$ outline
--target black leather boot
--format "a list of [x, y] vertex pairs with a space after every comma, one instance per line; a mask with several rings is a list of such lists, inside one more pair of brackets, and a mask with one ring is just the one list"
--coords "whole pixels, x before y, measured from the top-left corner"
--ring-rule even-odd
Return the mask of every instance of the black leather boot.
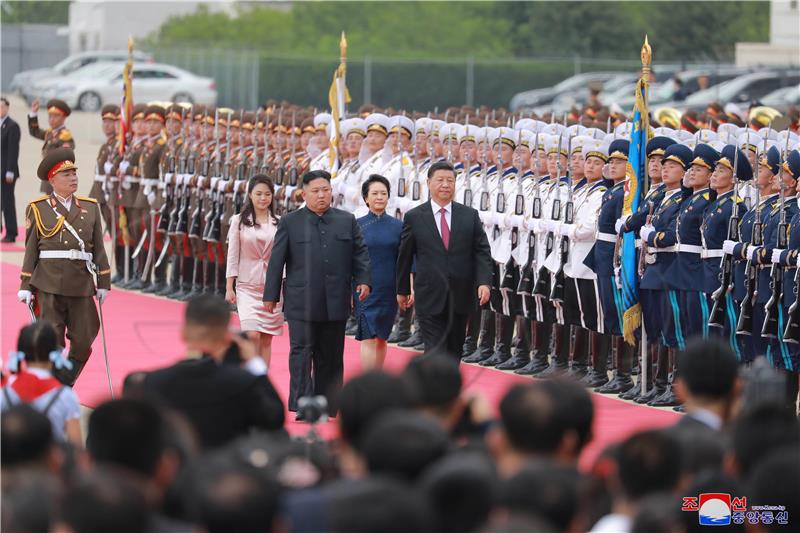
[[571, 357], [572, 363], [568, 375], [574, 379], [581, 380], [588, 372], [590, 346], [589, 337], [590, 331], [584, 328], [575, 326], [574, 331], [574, 340], [571, 352]]
[[594, 391], [603, 394], [618, 394], [626, 392], [634, 386], [630, 372], [633, 360], [633, 354], [636, 350], [636, 345], [632, 346], [626, 343], [623, 337], [615, 337], [616, 368], [612, 380], [605, 385]]
[[606, 334], [601, 334], [597, 332], [591, 332], [590, 337], [590, 345], [591, 369], [580, 383], [592, 389], [593, 388], [602, 386], [609, 382], [608, 376], [607, 367], [608, 354], [611, 350], [611, 336]]
[[669, 368], [671, 369], [669, 381], [663, 393], [646, 404], [653, 407], [672, 407], [678, 405], [679, 403], [673, 389], [672, 383], [675, 373], [676, 349], [671, 347], [667, 349], [668, 353]]
[[504, 362], [511, 358], [511, 344], [513, 336], [514, 326], [514, 317], [496, 313], [496, 336], [495, 349], [492, 357], [479, 363], [482, 366], [495, 366]]
[[471, 363], [475, 364], [490, 358], [494, 353], [496, 323], [495, 312], [484, 308], [481, 312], [480, 331], [478, 341], [478, 349], [471, 355], [461, 359], [466, 363]]
[[354, 315], [351, 313], [347, 320], [345, 334], [351, 336], [356, 334], [357, 330], [357, 322]]
[[88, 360], [80, 361], [68, 356], [68, 361], [72, 364], [72, 368], [70, 369], [65, 368], [55, 369], [53, 375], [56, 379], [64, 385], [71, 387], [73, 387]]
[[412, 323], [413, 327], [413, 331], [409, 337], [404, 341], [398, 343], [398, 347], [410, 348], [414, 348], [423, 342], [421, 331], [419, 324], [418, 317], [414, 316]]
[[569, 352], [571, 333], [571, 327], [568, 325], [554, 324], [553, 329], [553, 350], [551, 354], [549, 367], [535, 376], [542, 378], [561, 376], [568, 371], [569, 357]]
[[533, 350], [530, 357], [530, 362], [525, 366], [515, 371], [516, 374], [523, 375], [535, 375], [547, 369], [549, 365], [548, 360], [552, 335], [552, 324], [535, 321], [532, 321], [532, 338]]
[[398, 310], [398, 312], [393, 329], [387, 341], [389, 343], [398, 343], [407, 340], [411, 335], [411, 326], [413, 314], [413, 308], [411, 307], [404, 310]]

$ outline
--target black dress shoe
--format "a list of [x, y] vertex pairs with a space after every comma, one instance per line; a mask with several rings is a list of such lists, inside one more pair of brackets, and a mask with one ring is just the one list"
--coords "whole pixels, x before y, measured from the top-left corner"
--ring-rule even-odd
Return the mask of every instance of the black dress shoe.
[[665, 392], [665, 388], [663, 387], [652, 386], [646, 394], [637, 396], [634, 401], [639, 404], [646, 404], [653, 400]]
[[530, 361], [526, 358], [522, 358], [518, 356], [514, 356], [504, 362], [496, 365], [496, 369], [501, 370], [515, 370], [520, 369], [526, 366]]
[[619, 394], [627, 391], [635, 385], [629, 376], [623, 376], [615, 375], [611, 381], [600, 387], [594, 389], [594, 392], [602, 394]]
[[165, 285], [164, 282], [153, 282], [146, 287], [141, 291], [144, 293], [153, 294], [157, 294], [164, 289]]
[[400, 332], [395, 329], [391, 333], [388, 339], [387, 338], [387, 342], [392, 344], [402, 342], [408, 339], [412, 334], [408, 331]]
[[353, 325], [355, 326], [350, 327], [345, 330], [345, 334], [349, 336], [355, 336], [358, 330], [358, 325]]
[[641, 380], [636, 385], [625, 392], [620, 394], [619, 397], [624, 400], [632, 401], [637, 397], [641, 395]]
[[10, 237], [6, 236], [8, 237], [4, 237], [0, 242], [5, 243], [13, 243], [16, 241], [16, 237]]
[[297, 412], [295, 417], [295, 421], [301, 422], [305, 422], [306, 420], [305, 416], [300, 412]]
[[677, 398], [674, 393], [672, 387], [668, 387], [665, 392], [646, 404], [653, 407], [671, 407], [679, 405]]
[[603, 386], [609, 382], [607, 372], [603, 372], [593, 369], [591, 369], [581, 383], [588, 388], [594, 388]]
[[140, 290], [144, 288], [145, 287], [145, 283], [141, 280], [141, 278], [136, 277], [133, 281], [124, 287], [128, 290]]
[[553, 363], [541, 372], [534, 375], [540, 378], [550, 378], [560, 376], [564, 374], [568, 371], [568, 367], [562, 363]]
[[569, 369], [568, 376], [573, 379], [580, 382], [588, 374], [589, 370], [587, 366], [579, 365], [581, 366], [573, 366]]
[[422, 352], [426, 351], [425, 350], [425, 347], [424, 342], [420, 342], [422, 343], [417, 344], [410, 349], [417, 351]]
[[519, 369], [514, 371], [515, 374], [522, 375], [535, 375], [539, 373], [548, 368], [549, 364], [546, 359], [536, 358], [532, 358], [530, 362], [523, 367]]
[[674, 407], [673, 406], [673, 411], [679, 412], [681, 413], [685, 412], [685, 407], [682, 405], [678, 405]]
[[510, 354], [495, 353], [489, 358], [479, 363], [481, 366], [488, 367], [492, 367], [502, 363], [510, 359], [511, 358]]
[[167, 284], [165, 284], [161, 289], [155, 292], [156, 295], [161, 296], [166, 296], [174, 292], [175, 288]]
[[485, 353], [478, 351], [473, 354], [469, 356], [462, 358], [462, 361], [466, 363], [476, 364], [488, 359], [494, 355], [491, 353]]
[[411, 348], [423, 342], [421, 334], [419, 332], [415, 332], [403, 341], [399, 342], [398, 345], [400, 347], [404, 347]]

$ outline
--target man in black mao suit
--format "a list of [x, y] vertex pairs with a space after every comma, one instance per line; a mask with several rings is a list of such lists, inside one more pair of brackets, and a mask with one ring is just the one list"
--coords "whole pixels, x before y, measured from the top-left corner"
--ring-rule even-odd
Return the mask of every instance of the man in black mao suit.
[[343, 357], [345, 325], [351, 309], [352, 289], [355, 285], [361, 301], [369, 295], [371, 282], [369, 256], [355, 217], [350, 213], [331, 207], [332, 194], [329, 173], [321, 170], [306, 173], [303, 177], [303, 196], [306, 206], [284, 216], [279, 222], [267, 271], [263, 300], [266, 309], [271, 312], [280, 298], [284, 266], [286, 270], [283, 311], [289, 325], [290, 341], [290, 381], [289, 410], [297, 411], [298, 398], [311, 395], [324, 395], [328, 397], [330, 415], [336, 413], [336, 393], [343, 381]]
[[[489, 243], [477, 211], [465, 205], [452, 202], [456, 185], [456, 172], [449, 163], [441, 162], [432, 164], [428, 171], [428, 184], [431, 200], [405, 213], [397, 264], [397, 299], [401, 309], [414, 304], [419, 317], [419, 322], [426, 351], [444, 351], [461, 360], [467, 318], [479, 304], [484, 305], [489, 299], [492, 274], [492, 262]], [[414, 297], [410, 296], [410, 273], [415, 260]]]
[[18, 232], [17, 227], [14, 190], [16, 181], [19, 177], [18, 161], [20, 138], [20, 129], [18, 124], [8, 115], [9, 103], [5, 97], [0, 97], [0, 206], [2, 210], [3, 222], [7, 232], [1, 242], [14, 242]]

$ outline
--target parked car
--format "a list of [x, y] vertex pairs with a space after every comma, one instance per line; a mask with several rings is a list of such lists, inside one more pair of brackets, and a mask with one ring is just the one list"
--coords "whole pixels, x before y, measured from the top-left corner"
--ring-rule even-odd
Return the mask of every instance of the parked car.
[[761, 98], [761, 103], [767, 106], [775, 108], [781, 111], [785, 111], [790, 106], [796, 106], [800, 105], [800, 85], [794, 85], [781, 88]]
[[[201, 77], [182, 69], [169, 65], [154, 63], [134, 64], [132, 79], [133, 98], [135, 102], [162, 101], [186, 102], [210, 105], [216, 104], [217, 94], [215, 81], [211, 78]], [[38, 95], [42, 100], [58, 96], [74, 108], [87, 111], [97, 111], [106, 103], [120, 101], [123, 83], [122, 74], [124, 63], [114, 63], [107, 66], [97, 65], [86, 67], [87, 71], [74, 73], [52, 81], [41, 88]]]
[[[50, 68], [42, 68], [23, 71], [13, 76], [9, 89], [29, 101], [33, 99], [30, 91], [34, 83], [45, 78], [66, 75], [90, 64], [98, 62], [125, 61], [129, 57], [126, 49], [116, 51], [101, 51], [83, 52], [71, 55]], [[140, 51], [133, 51], [133, 58], [135, 62], [153, 62], [153, 55]]]
[[513, 96], [510, 102], [510, 108], [513, 112], [522, 109], [528, 109], [550, 103], [556, 97], [561, 94], [573, 91], [587, 86], [591, 81], [599, 81], [604, 82], [619, 76], [624, 76], [630, 74], [626, 72], [591, 72], [574, 75], [568, 78], [551, 87], [531, 90], [519, 93]]
[[782, 87], [797, 85], [800, 81], [800, 70], [794, 70], [782, 71], [772, 70], [746, 74], [698, 92], [688, 97], [683, 103], [684, 109], [703, 110], [711, 103], [716, 101], [726, 103], [730, 102], [737, 103], [745, 103], [757, 100], [770, 93]]
[[[576, 90], [558, 95], [554, 98], [551, 104], [552, 110], [559, 114], [569, 110], [574, 106], [582, 106], [589, 101], [590, 93], [588, 86], [583, 86]], [[607, 92], [615, 92], [622, 86], [634, 85], [639, 74], [633, 73], [620, 73], [615, 77], [604, 81], [601, 96]]]

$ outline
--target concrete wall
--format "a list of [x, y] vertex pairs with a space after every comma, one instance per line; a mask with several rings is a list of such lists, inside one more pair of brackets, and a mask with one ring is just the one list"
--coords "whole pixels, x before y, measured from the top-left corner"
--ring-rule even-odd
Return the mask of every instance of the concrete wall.
[[770, 65], [780, 66], [789, 65], [800, 65], [800, 8], [797, 0], [771, 0], [769, 5], [770, 13], [770, 39], [768, 43], [736, 43], [736, 66], [747, 66]]
[[66, 35], [59, 35], [59, 25], [34, 24], [2, 24], [0, 32], [2, 36], [2, 79], [2, 90], [6, 91], [14, 75], [23, 70], [38, 68], [51, 67], [68, 55], [68, 40]]

